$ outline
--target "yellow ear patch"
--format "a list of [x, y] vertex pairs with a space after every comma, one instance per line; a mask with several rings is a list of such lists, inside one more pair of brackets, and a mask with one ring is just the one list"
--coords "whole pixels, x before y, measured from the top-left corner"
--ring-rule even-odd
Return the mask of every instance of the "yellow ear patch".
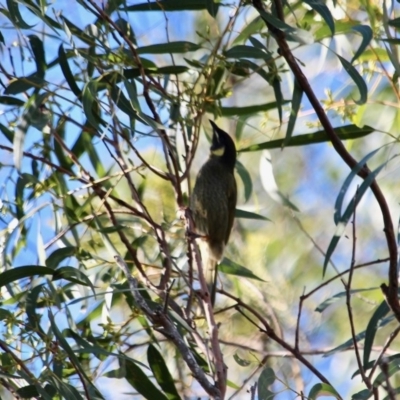
[[214, 156], [219, 156], [219, 157], [223, 155], [225, 150], [225, 147], [220, 147], [222, 148], [218, 148], [214, 150], [211, 150], [211, 154], [216, 155]]

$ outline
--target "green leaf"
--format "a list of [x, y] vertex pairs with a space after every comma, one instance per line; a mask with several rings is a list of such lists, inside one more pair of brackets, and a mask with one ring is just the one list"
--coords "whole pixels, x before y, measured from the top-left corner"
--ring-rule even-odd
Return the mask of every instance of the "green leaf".
[[7, 0], [7, 8], [9, 12], [9, 16], [13, 24], [17, 27], [21, 29], [30, 29], [34, 27], [34, 25], [30, 25], [25, 22], [21, 15], [18, 2], [14, 0]]
[[239, 366], [246, 367], [252, 364], [251, 363], [251, 362], [242, 358], [236, 353], [234, 353], [233, 356], [234, 359]]
[[188, 1], [174, 0], [162, 0], [152, 2], [142, 3], [135, 5], [125, 7], [121, 7], [121, 9], [128, 12], [147, 11], [159, 11], [163, 12], [168, 11], [196, 11], [200, 10], [209, 9], [209, 2], [215, 10], [218, 10], [219, 4], [209, 0], [192, 0]]
[[92, 290], [94, 297], [95, 295], [95, 289], [93, 284], [89, 278], [81, 271], [76, 268], [68, 266], [64, 266], [55, 270], [52, 280], [54, 281], [62, 279], [81, 285], [90, 287]]
[[375, 311], [368, 323], [365, 333], [365, 340], [363, 358], [363, 365], [365, 369], [369, 362], [370, 355], [371, 353], [375, 335], [380, 325], [382, 319], [388, 314], [390, 310], [388, 305], [384, 300], [378, 307]]
[[247, 211], [238, 209], [235, 209], [235, 218], [252, 219], [258, 220], [271, 221], [269, 218], [262, 216], [262, 215]]
[[54, 271], [50, 268], [42, 266], [31, 265], [27, 266], [15, 267], [5, 271], [0, 274], [0, 288], [11, 283], [25, 278], [37, 276], [53, 275]]
[[[359, 22], [357, 21], [345, 19], [346, 20], [336, 20], [335, 23], [335, 33], [336, 35], [346, 33], [355, 26], [359, 25]], [[314, 34], [315, 41], [319, 41], [323, 39], [331, 36], [332, 32], [330, 28], [326, 24], [322, 23], [321, 26]]]
[[26, 311], [28, 322], [27, 329], [33, 332], [39, 332], [40, 334], [47, 335], [43, 330], [40, 325], [41, 316], [36, 313], [37, 305], [39, 297], [42, 292], [44, 285], [42, 284], [35, 287], [28, 292], [26, 299]]
[[223, 54], [228, 58], [249, 58], [262, 59], [266, 61], [266, 62], [272, 59], [272, 54], [268, 51], [264, 51], [258, 48], [252, 46], [242, 45], [237, 45], [228, 50]]
[[240, 265], [225, 257], [221, 262], [218, 267], [218, 270], [224, 273], [237, 276], [246, 277], [246, 278], [255, 279], [260, 281], [265, 282], [265, 281], [257, 276], [250, 270]]
[[60, 66], [64, 76], [70, 88], [75, 95], [79, 98], [81, 97], [82, 93], [75, 80], [72, 72], [70, 68], [68, 63], [68, 59], [63, 47], [62, 43], [59, 47], [58, 52]]
[[345, 180], [336, 199], [335, 204], [334, 221], [337, 226], [342, 216], [341, 214], [343, 202], [345, 196], [351, 183], [370, 158], [376, 154], [380, 149], [379, 148], [369, 153], [363, 158], [357, 164], [351, 171]]
[[305, 0], [303, 1], [307, 4], [314, 10], [319, 14], [320, 14], [325, 21], [331, 32], [332, 36], [335, 34], [335, 25], [334, 20], [331, 13], [329, 9], [322, 1], [318, 0]]
[[136, 49], [137, 54], [156, 54], [177, 53], [183, 53], [195, 51], [200, 49], [202, 47], [197, 44], [191, 42], [183, 41], [178, 41], [174, 42], [164, 43], [140, 47]]
[[[53, 269], [56, 269], [61, 262], [65, 259], [71, 257], [75, 257], [78, 253], [78, 248], [74, 246], [67, 246], [69, 247], [65, 247], [57, 249], [50, 254], [46, 261], [46, 266]], [[55, 271], [52, 272], [55, 273]]]
[[373, 392], [367, 389], [364, 389], [352, 395], [351, 399], [354, 400], [366, 400], [370, 398], [373, 394]]
[[45, 59], [45, 53], [43, 43], [41, 39], [35, 35], [30, 35], [28, 36], [30, 44], [34, 57], [37, 71], [36, 72], [36, 76], [43, 79], [44, 78], [47, 67]]
[[394, 27], [396, 28], [400, 28], [400, 17], [393, 19], [388, 21], [388, 23], [389, 25]]
[[282, 31], [285, 32], [286, 40], [290, 41], [294, 41], [303, 44], [312, 44], [314, 40], [310, 32], [301, 29], [293, 28], [271, 14], [261, 9], [257, 9], [261, 16], [265, 22]]
[[242, 181], [244, 186], [244, 191], [245, 201], [247, 202], [249, 199], [251, 195], [253, 187], [251, 177], [249, 173], [242, 163], [241, 162], [237, 160], [236, 163], [236, 170]]
[[387, 379], [388, 379], [392, 376], [400, 371], [400, 361], [399, 359], [395, 359], [391, 361], [390, 361], [387, 366], [387, 371], [383, 371], [378, 374], [373, 383], [373, 387], [378, 387], [385, 383]]
[[263, 27], [265, 27], [265, 24], [261, 17], [262, 16], [258, 16], [252, 20], [240, 33], [233, 42], [232, 44], [234, 45], [241, 44], [245, 43], [249, 37], [250, 36], [254, 34], [259, 34], [262, 30]]
[[338, 55], [338, 57], [343, 67], [353, 80], [354, 82], [357, 86], [359, 90], [360, 94], [360, 99], [358, 100], [354, 100], [355, 103], [359, 105], [365, 104], [367, 100], [368, 94], [368, 89], [366, 84], [364, 80], [357, 70], [354, 67], [354, 66], [342, 57]]
[[9, 129], [9, 128], [4, 125], [0, 123], [0, 130], [11, 144], [13, 143], [14, 132]]
[[90, 393], [99, 400], [104, 398], [94, 386], [92, 382], [87, 375], [82, 364], [75, 354], [73, 350], [68, 343], [64, 336], [60, 331], [55, 321], [54, 316], [49, 309], [48, 316], [50, 321], [51, 329], [58, 342], [58, 346], [62, 348], [66, 353], [77, 372], [79, 372], [80, 378], [84, 380], [86, 386]]
[[147, 357], [149, 365], [158, 384], [164, 392], [169, 400], [180, 400], [181, 398], [178, 393], [174, 383], [174, 380], [169, 371], [162, 355], [152, 344], [149, 344], [147, 352]]
[[[314, 310], [321, 313], [331, 305], [340, 299], [346, 297], [346, 292], [340, 292], [324, 301], [319, 305]], [[359, 289], [354, 289], [350, 290], [350, 293], [353, 294], [362, 292], [367, 291], [376, 290], [380, 288], [376, 287], [371, 287], [373, 288]]]
[[270, 74], [267, 73], [262, 66], [260, 66], [253, 62], [249, 60], [245, 59], [240, 59], [242, 60], [236, 61], [233, 64], [233, 69], [251, 69], [259, 75], [270, 84], [271, 79]]
[[[308, 134], [297, 135], [291, 138], [284, 146], [287, 147], [307, 145], [329, 141], [329, 139], [324, 130], [323, 130]], [[360, 128], [355, 125], [350, 125], [334, 129], [341, 140], [348, 140], [357, 139], [367, 135], [375, 131], [374, 128], [367, 126]], [[284, 138], [253, 145], [243, 149], [239, 149], [238, 152], [258, 151], [268, 149], [281, 148], [284, 142]]]
[[146, 399], [150, 400], [154, 399], [161, 400], [169, 400], [152, 382], [148, 377], [142, 370], [141, 368], [131, 361], [125, 359], [124, 363], [126, 372], [125, 378], [134, 389]]
[[283, 145], [283, 148], [289, 142], [292, 136], [295, 125], [295, 124], [300, 107], [303, 94], [303, 91], [298, 82], [295, 78], [294, 85], [294, 86], [292, 98], [292, 106], [290, 114], [289, 119], [286, 135]]
[[314, 400], [320, 397], [329, 396], [334, 396], [336, 399], [341, 400], [342, 398], [334, 388], [328, 384], [324, 383], [319, 383], [314, 385], [310, 391], [308, 398], [311, 400]]
[[22, 106], [26, 103], [24, 101], [14, 97], [8, 96], [0, 96], [0, 103], [3, 104], [11, 106]]
[[[327, 351], [323, 356], [324, 357], [328, 357], [336, 353], [337, 352], [343, 351], [347, 349], [351, 346], [353, 345], [353, 338], [349, 338], [349, 339], [340, 345], [331, 350]], [[385, 318], [380, 320], [379, 323], [379, 327], [377, 328], [381, 328], [387, 325], [392, 322], [395, 318], [393, 314]], [[355, 336], [355, 340], [358, 342], [364, 339], [366, 335], [366, 331], [362, 331], [362, 332], [358, 334]]]
[[364, 25], [358, 25], [352, 28], [352, 30], [356, 31], [362, 35], [362, 41], [359, 48], [357, 50], [351, 61], [352, 65], [356, 59], [362, 54], [370, 43], [373, 38], [373, 32], [370, 26]]
[[84, 111], [87, 118], [89, 122], [93, 128], [98, 129], [100, 120], [98, 113], [98, 106], [96, 97], [97, 95], [97, 82], [92, 80], [85, 84], [83, 91], [82, 102]]
[[4, 92], [5, 95], [12, 94], [17, 94], [28, 91], [29, 89], [34, 88], [39, 89], [44, 86], [45, 82], [43, 79], [35, 75], [31, 75], [29, 76], [11, 80]]
[[258, 400], [273, 400], [275, 395], [274, 393], [269, 390], [269, 386], [273, 384], [276, 379], [275, 373], [274, 372], [272, 368], [268, 367], [266, 367], [262, 371], [258, 380], [257, 388], [258, 392]]
[[325, 275], [326, 269], [330, 259], [340, 239], [344, 232], [345, 228], [357, 205], [365, 193], [381, 170], [385, 167], [389, 160], [370, 173], [360, 186], [355, 195], [355, 198], [352, 199], [346, 209], [346, 210], [338, 222], [337, 228], [335, 233], [327, 249], [325, 258], [323, 266], [323, 276]]

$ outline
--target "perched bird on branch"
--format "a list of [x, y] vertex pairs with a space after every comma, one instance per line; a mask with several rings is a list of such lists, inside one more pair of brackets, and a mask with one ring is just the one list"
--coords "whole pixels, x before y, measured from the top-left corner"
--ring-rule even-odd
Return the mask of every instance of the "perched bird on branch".
[[212, 303], [214, 305], [217, 276], [217, 266], [223, 256], [225, 246], [228, 241], [233, 224], [237, 197], [237, 188], [234, 176], [234, 170], [236, 159], [236, 150], [235, 145], [231, 137], [210, 120], [213, 130], [212, 139], [209, 158], [202, 167], [197, 176], [191, 199], [191, 206], [196, 232], [204, 237], [206, 244], [206, 254], [202, 253], [204, 273]]

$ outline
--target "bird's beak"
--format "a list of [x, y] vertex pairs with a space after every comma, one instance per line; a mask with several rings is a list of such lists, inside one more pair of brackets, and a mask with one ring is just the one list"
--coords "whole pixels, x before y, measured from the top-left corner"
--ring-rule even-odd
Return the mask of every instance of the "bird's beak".
[[211, 125], [213, 129], [212, 142], [211, 150], [216, 149], [221, 147], [220, 132], [220, 128], [211, 120], [209, 120]]

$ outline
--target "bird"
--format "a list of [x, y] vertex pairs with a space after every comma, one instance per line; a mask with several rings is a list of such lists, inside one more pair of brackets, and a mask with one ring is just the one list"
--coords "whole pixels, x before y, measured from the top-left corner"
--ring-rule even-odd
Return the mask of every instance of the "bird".
[[191, 197], [190, 206], [194, 220], [195, 233], [202, 236], [206, 243], [203, 252], [203, 263], [204, 273], [212, 305], [215, 303], [215, 294], [217, 279], [217, 264], [222, 260], [225, 247], [229, 239], [233, 224], [237, 198], [237, 187], [234, 172], [236, 160], [236, 147], [230, 135], [218, 127], [211, 119], [210, 121], [213, 131], [209, 157], [200, 170], [197, 176]]

